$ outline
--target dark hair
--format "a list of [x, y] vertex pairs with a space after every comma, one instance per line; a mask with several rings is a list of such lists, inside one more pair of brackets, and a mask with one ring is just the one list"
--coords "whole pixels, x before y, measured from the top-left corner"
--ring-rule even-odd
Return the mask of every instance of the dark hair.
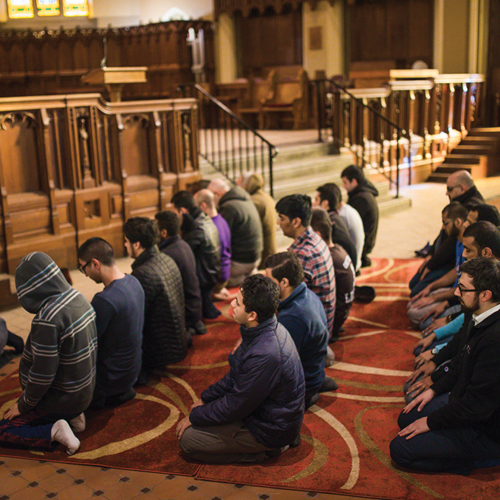
[[181, 190], [174, 194], [170, 202], [175, 206], [176, 209], [184, 208], [191, 212], [197, 205], [195, 200], [191, 192], [185, 190]]
[[293, 194], [281, 198], [276, 205], [276, 210], [278, 213], [288, 217], [291, 221], [296, 218], [300, 218], [301, 222], [304, 227], [308, 227], [310, 223], [312, 206], [311, 199], [309, 196], [301, 194]]
[[463, 237], [470, 237], [474, 238], [474, 244], [480, 253], [486, 248], [490, 248], [493, 254], [496, 258], [500, 258], [500, 230], [493, 223], [486, 221], [479, 221], [472, 224], [465, 229]]
[[267, 257], [264, 264], [265, 268], [270, 268], [273, 277], [280, 283], [283, 278], [287, 278], [290, 285], [295, 288], [304, 281], [304, 275], [301, 263], [298, 258], [294, 253], [288, 251], [286, 252], [281, 252]]
[[279, 286], [271, 279], [261, 274], [254, 274], [245, 279], [240, 289], [243, 299], [243, 304], [247, 313], [254, 312], [257, 314], [257, 322], [261, 323], [273, 317], [279, 305], [279, 297], [280, 293]]
[[486, 221], [490, 222], [498, 228], [500, 225], [500, 214], [498, 210], [495, 206], [487, 204], [481, 204], [471, 207], [470, 211], [473, 211], [478, 213], [477, 221]]
[[325, 200], [328, 202], [330, 211], [336, 210], [339, 203], [341, 199], [341, 192], [337, 185], [333, 183], [327, 183], [321, 186], [316, 189], [320, 196], [321, 202]]
[[500, 262], [486, 257], [480, 257], [464, 262], [460, 267], [460, 271], [471, 276], [474, 288], [479, 292], [489, 290], [492, 294], [492, 302], [500, 302]]
[[341, 174], [341, 177], [346, 177], [350, 182], [354, 179], [356, 179], [358, 183], [359, 184], [365, 180], [365, 176], [363, 170], [359, 167], [355, 165], [350, 165], [343, 170]]
[[446, 214], [448, 218], [455, 222], [456, 219], [460, 219], [464, 221], [467, 220], [468, 210], [465, 206], [458, 202], [454, 201], [449, 204], [443, 209], [442, 214]]
[[115, 263], [113, 247], [105, 240], [99, 237], [93, 237], [86, 240], [79, 248], [77, 254], [77, 258], [85, 262], [95, 259], [105, 266], [111, 266]]
[[174, 236], [179, 234], [180, 228], [180, 221], [178, 216], [174, 212], [166, 210], [155, 214], [155, 218], [157, 222], [160, 232], [165, 229], [169, 237]]
[[319, 233], [321, 237], [325, 242], [329, 242], [331, 240], [334, 229], [331, 222], [327, 212], [320, 208], [314, 208], [312, 211], [311, 226], [314, 231]]
[[123, 228], [125, 237], [132, 243], [139, 242], [142, 248], [147, 249], [157, 244], [159, 237], [159, 233], [157, 225], [154, 220], [144, 217], [134, 217], [127, 220]]

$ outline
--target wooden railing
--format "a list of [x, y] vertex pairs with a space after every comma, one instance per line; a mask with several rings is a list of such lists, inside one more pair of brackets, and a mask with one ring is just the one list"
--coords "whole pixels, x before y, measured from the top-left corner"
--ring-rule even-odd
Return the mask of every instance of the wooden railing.
[[[338, 148], [347, 148], [353, 152], [358, 165], [372, 167], [390, 177], [399, 169], [407, 169], [407, 176], [402, 177], [405, 183], [412, 183], [412, 170], [419, 169], [423, 179], [443, 161], [444, 157], [480, 120], [478, 113], [484, 79], [483, 75], [454, 74], [442, 75], [426, 80], [394, 80], [385, 87], [374, 89], [348, 89], [349, 94], [332, 82], [316, 81], [317, 117], [319, 141], [329, 138]], [[396, 139], [398, 128], [402, 131], [400, 140]]]
[[0, 194], [1, 200], [0, 271], [13, 273], [19, 260], [30, 251], [39, 250], [50, 254], [60, 267], [76, 267], [76, 248], [90, 236], [101, 236], [112, 244], [118, 257], [124, 254], [122, 223], [131, 216], [152, 216], [163, 208], [177, 189], [191, 189], [200, 179], [197, 150], [198, 105], [196, 99], [157, 100], [111, 104], [103, 101], [99, 94], [74, 95], [0, 99]]

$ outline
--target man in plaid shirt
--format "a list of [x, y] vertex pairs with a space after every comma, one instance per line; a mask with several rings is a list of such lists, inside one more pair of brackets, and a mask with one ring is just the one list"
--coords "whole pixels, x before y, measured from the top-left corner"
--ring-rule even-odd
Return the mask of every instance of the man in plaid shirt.
[[336, 287], [333, 263], [330, 252], [326, 244], [317, 233], [313, 231], [310, 225], [312, 206], [311, 199], [308, 195], [295, 194], [281, 198], [276, 206], [279, 219], [279, 224], [285, 235], [295, 240], [287, 250], [296, 254], [302, 265], [307, 286], [318, 296], [322, 303], [326, 314], [330, 336], [332, 332], [336, 305]]

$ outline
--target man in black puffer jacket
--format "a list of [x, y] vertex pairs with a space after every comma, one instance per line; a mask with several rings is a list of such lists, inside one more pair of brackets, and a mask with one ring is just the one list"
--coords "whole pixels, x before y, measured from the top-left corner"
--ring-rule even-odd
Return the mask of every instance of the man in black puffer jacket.
[[190, 415], [181, 420], [177, 427], [177, 434], [182, 450], [192, 458], [210, 463], [258, 462], [268, 457], [277, 456], [298, 440], [304, 413], [305, 382], [301, 362], [293, 340], [287, 330], [277, 322], [275, 312], [279, 303], [279, 286], [269, 278], [258, 274], [246, 278], [232, 305], [234, 318], [240, 324], [241, 342], [230, 358], [230, 372], [202, 393], [201, 400], [192, 406]]
[[143, 334], [142, 354], [142, 368], [136, 385], [143, 385], [147, 383], [151, 371], [169, 364], [178, 362], [185, 358], [190, 340], [185, 327], [184, 294], [180, 272], [173, 259], [158, 250], [157, 243], [159, 236], [157, 225], [153, 220], [143, 217], [133, 217], [124, 224], [125, 246], [129, 256], [135, 259], [132, 265], [132, 275], [138, 279], [145, 291], [145, 318]]

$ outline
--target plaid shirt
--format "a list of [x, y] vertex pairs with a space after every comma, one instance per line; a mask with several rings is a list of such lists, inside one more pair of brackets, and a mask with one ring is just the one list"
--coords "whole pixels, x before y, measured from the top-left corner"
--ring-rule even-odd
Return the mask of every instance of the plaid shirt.
[[301, 262], [303, 269], [306, 283], [309, 289], [315, 293], [321, 301], [325, 310], [328, 323], [328, 328], [330, 332], [332, 331], [334, 319], [336, 303], [336, 288], [334, 268], [330, 252], [326, 244], [317, 233], [309, 226], [306, 230], [300, 235], [288, 249], [288, 251], [295, 253]]

